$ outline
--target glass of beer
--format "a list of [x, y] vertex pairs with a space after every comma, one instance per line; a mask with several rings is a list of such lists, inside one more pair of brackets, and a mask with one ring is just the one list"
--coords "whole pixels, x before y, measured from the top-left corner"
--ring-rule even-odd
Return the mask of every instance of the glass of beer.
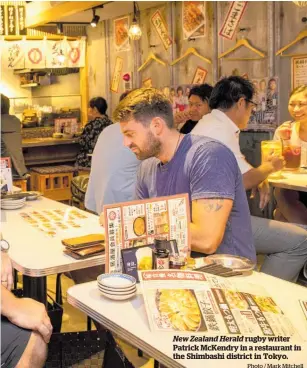
[[[266, 162], [271, 155], [273, 154], [276, 156], [282, 156], [282, 145], [281, 141], [262, 141], [261, 144], [261, 155], [262, 163]], [[281, 171], [271, 173], [269, 177], [273, 179], [273, 178], [277, 179], [282, 177]]]

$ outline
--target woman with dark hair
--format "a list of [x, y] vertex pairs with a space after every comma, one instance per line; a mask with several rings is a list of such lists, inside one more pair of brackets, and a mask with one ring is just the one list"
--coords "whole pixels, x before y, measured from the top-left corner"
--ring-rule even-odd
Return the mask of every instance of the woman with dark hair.
[[[301, 85], [292, 91], [288, 105], [289, 112], [293, 120], [284, 123], [275, 131], [274, 140], [281, 140], [288, 141], [293, 148], [290, 152], [293, 159], [295, 159], [295, 153], [300, 150], [295, 150], [294, 147], [301, 147], [301, 157], [300, 164], [302, 168], [307, 168], [307, 85]], [[276, 188], [274, 192], [277, 204], [277, 208], [274, 214], [276, 220], [301, 224], [307, 226], [307, 193], [288, 189]]]
[[90, 120], [86, 125], [83, 130], [82, 134], [79, 139], [80, 151], [77, 156], [76, 163], [79, 167], [91, 167], [91, 158], [88, 154], [92, 154], [98, 138], [101, 132], [108, 126], [112, 124], [112, 121], [108, 117], [106, 113], [108, 107], [105, 99], [101, 97], [95, 97], [90, 100], [89, 104], [88, 113]]

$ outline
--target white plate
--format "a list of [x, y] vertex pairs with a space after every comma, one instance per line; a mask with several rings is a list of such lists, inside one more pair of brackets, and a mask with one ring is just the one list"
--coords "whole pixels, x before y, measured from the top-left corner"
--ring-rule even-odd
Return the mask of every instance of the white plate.
[[1, 209], [8, 210], [20, 209], [21, 208], [25, 206], [25, 202], [22, 203], [17, 205], [12, 206], [1, 203]]
[[137, 294], [135, 293], [127, 295], [116, 295], [108, 294], [101, 292], [102, 295], [107, 298], [113, 300], [117, 300], [117, 301], [130, 299], [131, 298]]
[[137, 289], [136, 288], [130, 289], [126, 291], [116, 291], [116, 289], [106, 289], [99, 286], [98, 285], [99, 290], [104, 293], [108, 294], [117, 295], [129, 295], [135, 293]]
[[14, 199], [9, 198], [7, 199], [3, 198], [5, 199], [1, 199], [1, 203], [8, 204], [17, 204], [22, 203], [26, 201], [26, 198]]
[[110, 292], [114, 291], [121, 292], [128, 292], [134, 290], [136, 288], [136, 284], [133, 285], [126, 288], [115, 288], [107, 286], [105, 286], [105, 285], [98, 282], [98, 286], [103, 289], [105, 289], [105, 290]]
[[114, 289], [123, 289], [130, 288], [134, 285], [136, 285], [136, 279], [130, 275], [122, 274], [117, 273], [119, 274], [113, 273], [115, 274], [104, 274], [97, 276], [97, 280], [100, 285]]

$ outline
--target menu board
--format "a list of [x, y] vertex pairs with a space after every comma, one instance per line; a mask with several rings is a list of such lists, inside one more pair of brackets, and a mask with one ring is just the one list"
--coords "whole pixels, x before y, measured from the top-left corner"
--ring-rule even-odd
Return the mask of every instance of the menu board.
[[11, 161], [9, 157], [1, 157], [0, 160], [0, 177], [1, 187], [1, 191], [8, 192], [9, 190], [9, 192], [13, 190], [13, 183], [11, 165]]
[[85, 214], [75, 209], [70, 208], [66, 210], [58, 209], [53, 209], [38, 211], [21, 212], [20, 215], [23, 219], [25, 221], [33, 227], [43, 232], [48, 236], [53, 237], [57, 235], [62, 232], [66, 232], [70, 230], [82, 229], [82, 224], [80, 220], [84, 221], [83, 220], [88, 218]]
[[263, 287], [253, 284], [238, 282], [220, 277], [193, 271], [171, 270], [155, 270], [151, 271], [140, 271], [139, 275], [151, 331], [169, 331], [217, 334], [271, 336], [299, 337], [291, 323], [279, 307], [267, 293]]
[[189, 201], [188, 194], [179, 195], [129, 202], [120, 203], [104, 206], [104, 210], [106, 246], [106, 273], [113, 273], [122, 272], [121, 250], [124, 249], [142, 245], [153, 244], [155, 237], [162, 237], [168, 240], [176, 240], [178, 248], [179, 254], [187, 258], [190, 251], [190, 235], [189, 231], [190, 215]]
[[292, 57], [292, 89], [294, 89], [302, 85], [303, 85], [307, 84], [307, 55], [305, 56]]

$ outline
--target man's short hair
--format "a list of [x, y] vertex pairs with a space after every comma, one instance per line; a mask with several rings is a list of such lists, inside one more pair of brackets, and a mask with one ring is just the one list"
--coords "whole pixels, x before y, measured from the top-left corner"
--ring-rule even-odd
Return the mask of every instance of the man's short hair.
[[217, 83], [213, 89], [211, 95], [209, 102], [209, 108], [214, 109], [228, 110], [234, 106], [238, 102], [240, 98], [244, 98], [247, 100], [252, 100], [255, 92], [253, 84], [250, 81], [238, 76], [233, 76], [226, 78], [224, 78]]
[[8, 97], [2, 94], [1, 95], [1, 115], [5, 114], [9, 114], [10, 106], [10, 101]]
[[190, 91], [189, 96], [189, 98], [193, 95], [200, 97], [201, 100], [204, 101], [209, 101], [213, 88], [211, 85], [207, 84], [201, 84], [201, 85], [193, 87]]
[[113, 115], [114, 121], [123, 122], [127, 122], [133, 119], [141, 123], [145, 126], [148, 126], [153, 118], [158, 117], [162, 118], [170, 129], [174, 127], [172, 106], [168, 98], [165, 97], [159, 90], [152, 88], [141, 88], [132, 91], [121, 101], [115, 110]]

